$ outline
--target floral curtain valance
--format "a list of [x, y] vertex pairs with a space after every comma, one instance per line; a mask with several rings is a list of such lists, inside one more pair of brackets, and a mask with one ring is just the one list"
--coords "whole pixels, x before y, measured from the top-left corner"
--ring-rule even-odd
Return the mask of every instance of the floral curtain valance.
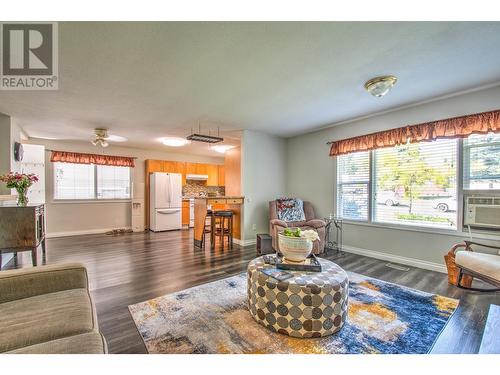
[[52, 151], [50, 162], [55, 162], [72, 163], [83, 164], [92, 164], [114, 166], [131, 167], [135, 167], [134, 158], [132, 157], [115, 156], [107, 155], [103, 155], [80, 153], [60, 151]]
[[473, 134], [485, 134], [491, 132], [500, 132], [500, 110], [493, 111], [448, 119], [408, 126], [351, 138], [343, 140], [331, 142], [330, 156], [335, 156], [353, 152], [371, 150], [379, 148], [390, 147], [405, 144], [409, 141], [411, 143], [423, 141], [430, 141], [443, 138], [463, 138]]

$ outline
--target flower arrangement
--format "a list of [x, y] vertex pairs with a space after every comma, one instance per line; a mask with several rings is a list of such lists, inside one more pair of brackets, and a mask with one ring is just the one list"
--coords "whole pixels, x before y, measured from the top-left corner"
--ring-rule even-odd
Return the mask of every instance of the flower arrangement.
[[29, 174], [9, 172], [9, 173], [4, 175], [0, 175], [0, 181], [5, 183], [7, 188], [16, 189], [18, 196], [17, 202], [19, 206], [26, 206], [28, 202], [27, 193], [30, 187], [35, 183], [39, 181], [39, 178], [34, 174]]
[[284, 236], [291, 237], [300, 237], [308, 239], [312, 242], [316, 240], [320, 240], [319, 236], [317, 232], [313, 230], [307, 230], [303, 231], [299, 228], [292, 229], [288, 228], [286, 228], [283, 233]]
[[312, 242], [321, 240], [317, 232], [313, 230], [306, 230], [301, 232], [301, 237], [304, 237], [310, 240]]
[[283, 232], [278, 234], [278, 243], [280, 252], [283, 253], [285, 260], [293, 262], [303, 262], [308, 257], [312, 250], [314, 241], [319, 240], [319, 236], [315, 230], [309, 230], [303, 231], [299, 228], [286, 228]]

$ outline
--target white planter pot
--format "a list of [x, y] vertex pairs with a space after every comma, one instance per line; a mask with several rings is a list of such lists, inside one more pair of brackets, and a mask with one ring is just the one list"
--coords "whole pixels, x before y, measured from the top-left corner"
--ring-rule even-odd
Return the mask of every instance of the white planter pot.
[[279, 251], [283, 254], [285, 259], [294, 262], [299, 262], [304, 261], [308, 257], [312, 250], [313, 246], [313, 242], [309, 239], [302, 237], [290, 237], [279, 233], [278, 235]]

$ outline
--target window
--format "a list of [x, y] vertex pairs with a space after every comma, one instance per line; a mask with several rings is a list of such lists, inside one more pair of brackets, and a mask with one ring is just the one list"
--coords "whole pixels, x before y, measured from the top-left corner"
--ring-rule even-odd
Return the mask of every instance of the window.
[[120, 199], [130, 199], [130, 168], [126, 167], [105, 166], [89, 164], [84, 164], [62, 163], [54, 163], [54, 199], [59, 200]]
[[55, 178], [54, 199], [61, 199], [72, 200], [81, 199], [95, 199], [94, 178], [94, 166], [89, 164], [54, 163]]
[[97, 166], [97, 199], [125, 199], [130, 198], [130, 169], [127, 167], [103, 166], [99, 165]]
[[[458, 229], [458, 215], [462, 203], [456, 202], [458, 197], [479, 193], [497, 196], [500, 189], [500, 134], [491, 133], [484, 135], [472, 135], [464, 139], [442, 139], [428, 142], [410, 143], [403, 145], [337, 156], [337, 216], [349, 220], [365, 221], [369, 223], [385, 223], [409, 226]], [[457, 151], [463, 156], [459, 161]], [[461, 168], [463, 173], [458, 173]]]
[[463, 152], [464, 156], [463, 189], [480, 190], [500, 189], [500, 134], [488, 134], [486, 135], [470, 135], [464, 142], [464, 148]]
[[368, 219], [369, 179], [370, 171], [369, 160], [369, 152], [359, 152], [343, 155], [338, 157], [337, 172], [337, 178], [338, 216], [348, 219], [357, 220], [362, 220], [366, 221]]
[[[457, 139], [445, 139], [431, 142], [424, 142], [344, 155], [337, 157], [337, 214], [343, 219], [403, 225], [437, 227], [451, 229], [457, 227]], [[372, 180], [370, 180], [370, 168], [372, 172]]]
[[452, 228], [456, 228], [457, 221], [456, 182], [456, 158], [457, 140], [438, 140], [431, 142], [424, 142], [389, 148], [375, 150], [373, 153], [374, 157], [373, 221], [385, 223]]

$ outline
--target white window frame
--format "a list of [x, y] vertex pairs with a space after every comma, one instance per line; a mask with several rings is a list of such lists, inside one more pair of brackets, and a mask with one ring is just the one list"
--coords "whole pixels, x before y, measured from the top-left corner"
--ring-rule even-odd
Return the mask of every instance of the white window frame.
[[[479, 148], [491, 146], [491, 144], [487, 145], [481, 144], [483, 145], [474, 144], [476, 145], [465, 146], [464, 144], [464, 140], [460, 138], [462, 153], [463, 157], [467, 156], [470, 157], [470, 149], [477, 148]], [[497, 193], [496, 194], [500, 193], [500, 189], [479, 189], [463, 188], [464, 192], [472, 194], [474, 192], [492, 192], [493, 194]], [[492, 144], [496, 145], [500, 145], [500, 142], [495, 142]], [[463, 182], [465, 182], [465, 176], [463, 176]], [[462, 175], [463, 173], [463, 167], [462, 169]], [[468, 176], [469, 178], [470, 180], [470, 176]]]
[[[63, 203], [61, 204], [69, 203], [117, 203], [130, 202], [132, 201], [132, 197], [133, 175], [131, 167], [123, 167], [128, 168], [129, 172], [129, 184], [130, 198], [97, 198], [98, 185], [97, 172], [97, 164], [90, 164], [93, 166], [94, 178], [94, 194], [95, 198], [89, 199], [66, 199], [56, 198], [56, 172], [55, 174], [56, 163], [52, 163], [53, 166], [51, 171], [53, 175], [52, 177], [53, 185], [52, 198], [51, 203]], [[69, 164], [76, 164], [74, 163], [66, 163]]]
[[[351, 218], [347, 219], [342, 218], [345, 222], [360, 223], [371, 223], [372, 213], [372, 205], [371, 201], [372, 193], [371, 191], [372, 187], [372, 152], [368, 150], [368, 163], [369, 173], [367, 182], [356, 182], [344, 183], [340, 185], [355, 185], [366, 184], [368, 197], [367, 198], [367, 219], [355, 219]], [[338, 178], [338, 173], [337, 175], [338, 167], [337, 158], [335, 158], [335, 177], [334, 175], [335, 182], [334, 195], [335, 203], [334, 201], [336, 216], [342, 217], [339, 215], [338, 196], [339, 189]]]

